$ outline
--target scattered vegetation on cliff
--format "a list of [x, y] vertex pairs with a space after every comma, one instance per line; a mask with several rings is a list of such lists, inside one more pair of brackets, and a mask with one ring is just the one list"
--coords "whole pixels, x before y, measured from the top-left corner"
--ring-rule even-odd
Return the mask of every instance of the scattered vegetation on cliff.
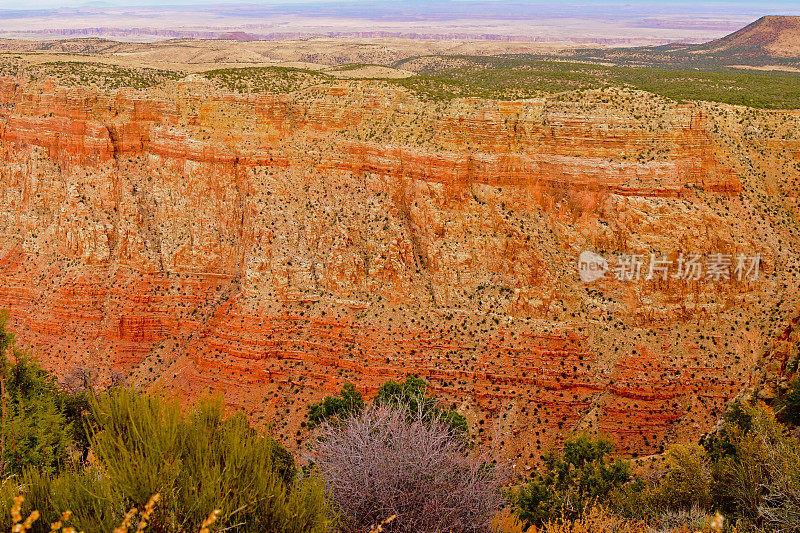
[[305, 69], [285, 67], [245, 67], [243, 68], [231, 68], [210, 70], [204, 73], [205, 77], [221, 85], [229, 90], [242, 93], [269, 92], [288, 93], [308, 88], [323, 83], [328, 82], [333, 78], [320, 72]]
[[156, 86], [182, 77], [183, 73], [165, 70], [149, 68], [131, 68], [95, 62], [85, 62], [65, 61], [63, 62], [50, 62], [28, 67], [25, 71], [34, 79], [40, 79], [46, 77], [54, 77], [59, 83], [69, 86], [92, 86], [105, 90], [117, 89], [124, 87], [143, 89]]

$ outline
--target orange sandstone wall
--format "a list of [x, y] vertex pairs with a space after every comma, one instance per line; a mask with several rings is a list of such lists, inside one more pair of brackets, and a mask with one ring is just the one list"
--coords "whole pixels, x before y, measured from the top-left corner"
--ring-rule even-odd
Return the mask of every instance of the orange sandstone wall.
[[[10, 309], [19, 337], [45, 365], [66, 378], [78, 367], [94, 370], [103, 382], [119, 375], [140, 386], [164, 386], [187, 399], [214, 389], [292, 445], [300, 441], [306, 405], [350, 382], [369, 395], [385, 380], [413, 373], [428, 379], [436, 394], [466, 414], [477, 436], [499, 456], [526, 464], [575, 428], [597, 429], [614, 437], [628, 454], [649, 454], [671, 441], [696, 438], [711, 426], [726, 402], [748, 386], [784, 310], [794, 305], [798, 235], [763, 191], [797, 191], [780, 173], [785, 145], [736, 147], [744, 126], [730, 117], [744, 111], [669, 103], [641, 93], [590, 93], [578, 101], [540, 100], [504, 102], [470, 99], [430, 103], [376, 82], [344, 82], [291, 94], [234, 95], [199, 81], [183, 81], [148, 91], [111, 91], [0, 79], [0, 306]], [[604, 253], [761, 253], [765, 275], [756, 282], [658, 281], [580, 283], [576, 274], [577, 255], [586, 248]]]

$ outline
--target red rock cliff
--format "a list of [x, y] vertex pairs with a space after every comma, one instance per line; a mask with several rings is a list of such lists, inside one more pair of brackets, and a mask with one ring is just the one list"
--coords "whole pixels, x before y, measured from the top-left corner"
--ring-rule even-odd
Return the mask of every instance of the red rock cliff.
[[[0, 79], [0, 266], [0, 306], [10, 309], [20, 337], [47, 366], [66, 376], [76, 366], [98, 369], [102, 380], [119, 373], [138, 383], [166, 385], [187, 398], [209, 389], [225, 391], [229, 405], [245, 407], [255, 420], [274, 422], [273, 430], [293, 445], [307, 405], [350, 381], [369, 394], [385, 380], [415, 373], [428, 379], [436, 394], [467, 414], [474, 431], [501, 456], [525, 463], [575, 427], [595, 428], [612, 435], [629, 454], [651, 453], [670, 440], [696, 437], [709, 428], [728, 400], [749, 384], [756, 359], [794, 295], [798, 239], [762, 191], [792, 189], [791, 181], [779, 179], [785, 145], [740, 145], [739, 109], [672, 104], [641, 93], [589, 93], [577, 101], [503, 102], [469, 99], [433, 104], [375, 82], [344, 82], [287, 95], [227, 93], [202, 82], [184, 81], [149, 91], [120, 90], [111, 92]], [[586, 286], [576, 278], [577, 256], [584, 248], [607, 253], [760, 253], [764, 274], [758, 281], [608, 280]], [[789, 127], [769, 116], [762, 127]]]

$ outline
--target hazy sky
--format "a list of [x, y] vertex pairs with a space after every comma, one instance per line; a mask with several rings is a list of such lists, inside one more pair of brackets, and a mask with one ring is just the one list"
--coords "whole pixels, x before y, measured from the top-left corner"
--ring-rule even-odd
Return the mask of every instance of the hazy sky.
[[800, 0], [259, 0], [0, 0], [0, 32], [4, 37], [49, 38], [88, 36], [141, 40], [184, 37], [213, 38], [221, 32], [246, 31], [265, 39], [273, 35], [339, 35], [343, 33], [373, 31], [402, 35], [409, 34], [472, 36], [478, 38], [505, 36], [553, 41], [615, 43], [625, 45], [661, 44], [672, 42], [705, 42], [735, 31], [764, 15], [800, 15]]
[[[577, 7], [583, 5], [594, 8], [602, 7], [621, 10], [651, 7], [658, 9], [666, 6], [679, 6], [689, 12], [716, 12], [728, 8], [744, 12], [762, 11], [767, 12], [800, 13], [800, 0], [685, 0], [570, 0], [562, 1], [523, 0], [517, 2], [535, 5], [547, 5], [556, 6], [571, 5]], [[0, 9], [13, 10], [24, 10], [49, 9], [63, 7], [104, 7], [178, 5], [182, 6], [222, 4], [252, 4], [280, 6], [345, 3], [351, 5], [361, 2], [353, 1], [340, 2], [329, 0], [263, 0], [258, 2], [237, 0], [26, 0], [0, 0]], [[498, 0], [393, 0], [392, 4], [398, 6], [407, 5], [411, 7], [445, 5], [453, 6], [484, 3], [489, 4]], [[387, 4], [391, 2], [384, 1], [378, 3]], [[375, 2], [362, 2], [366, 5]]]

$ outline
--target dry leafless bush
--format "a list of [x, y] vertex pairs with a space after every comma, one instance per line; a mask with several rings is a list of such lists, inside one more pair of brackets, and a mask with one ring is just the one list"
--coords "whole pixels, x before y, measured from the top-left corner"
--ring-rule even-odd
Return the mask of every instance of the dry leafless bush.
[[480, 458], [472, 456], [466, 442], [452, 435], [447, 425], [440, 420], [427, 419], [420, 414], [386, 406], [372, 407], [338, 425], [325, 424], [315, 450], [319, 469], [326, 481], [332, 498], [342, 513], [346, 531], [363, 532], [394, 514], [398, 516], [384, 530], [392, 532], [430, 533], [447, 531], [453, 533], [490, 531], [492, 519], [502, 504], [500, 472]]
[[688, 508], [666, 511], [660, 515], [656, 521], [653, 533], [668, 533], [685, 529], [696, 531], [702, 530], [706, 524], [710, 523], [714, 518], [696, 504]]
[[797, 439], [784, 435], [777, 438], [764, 438], [763, 443], [767, 459], [765, 465], [768, 475], [761, 486], [765, 489], [765, 494], [762, 502], [759, 506], [759, 512], [774, 531], [782, 533], [791, 533], [800, 532], [800, 452]]

